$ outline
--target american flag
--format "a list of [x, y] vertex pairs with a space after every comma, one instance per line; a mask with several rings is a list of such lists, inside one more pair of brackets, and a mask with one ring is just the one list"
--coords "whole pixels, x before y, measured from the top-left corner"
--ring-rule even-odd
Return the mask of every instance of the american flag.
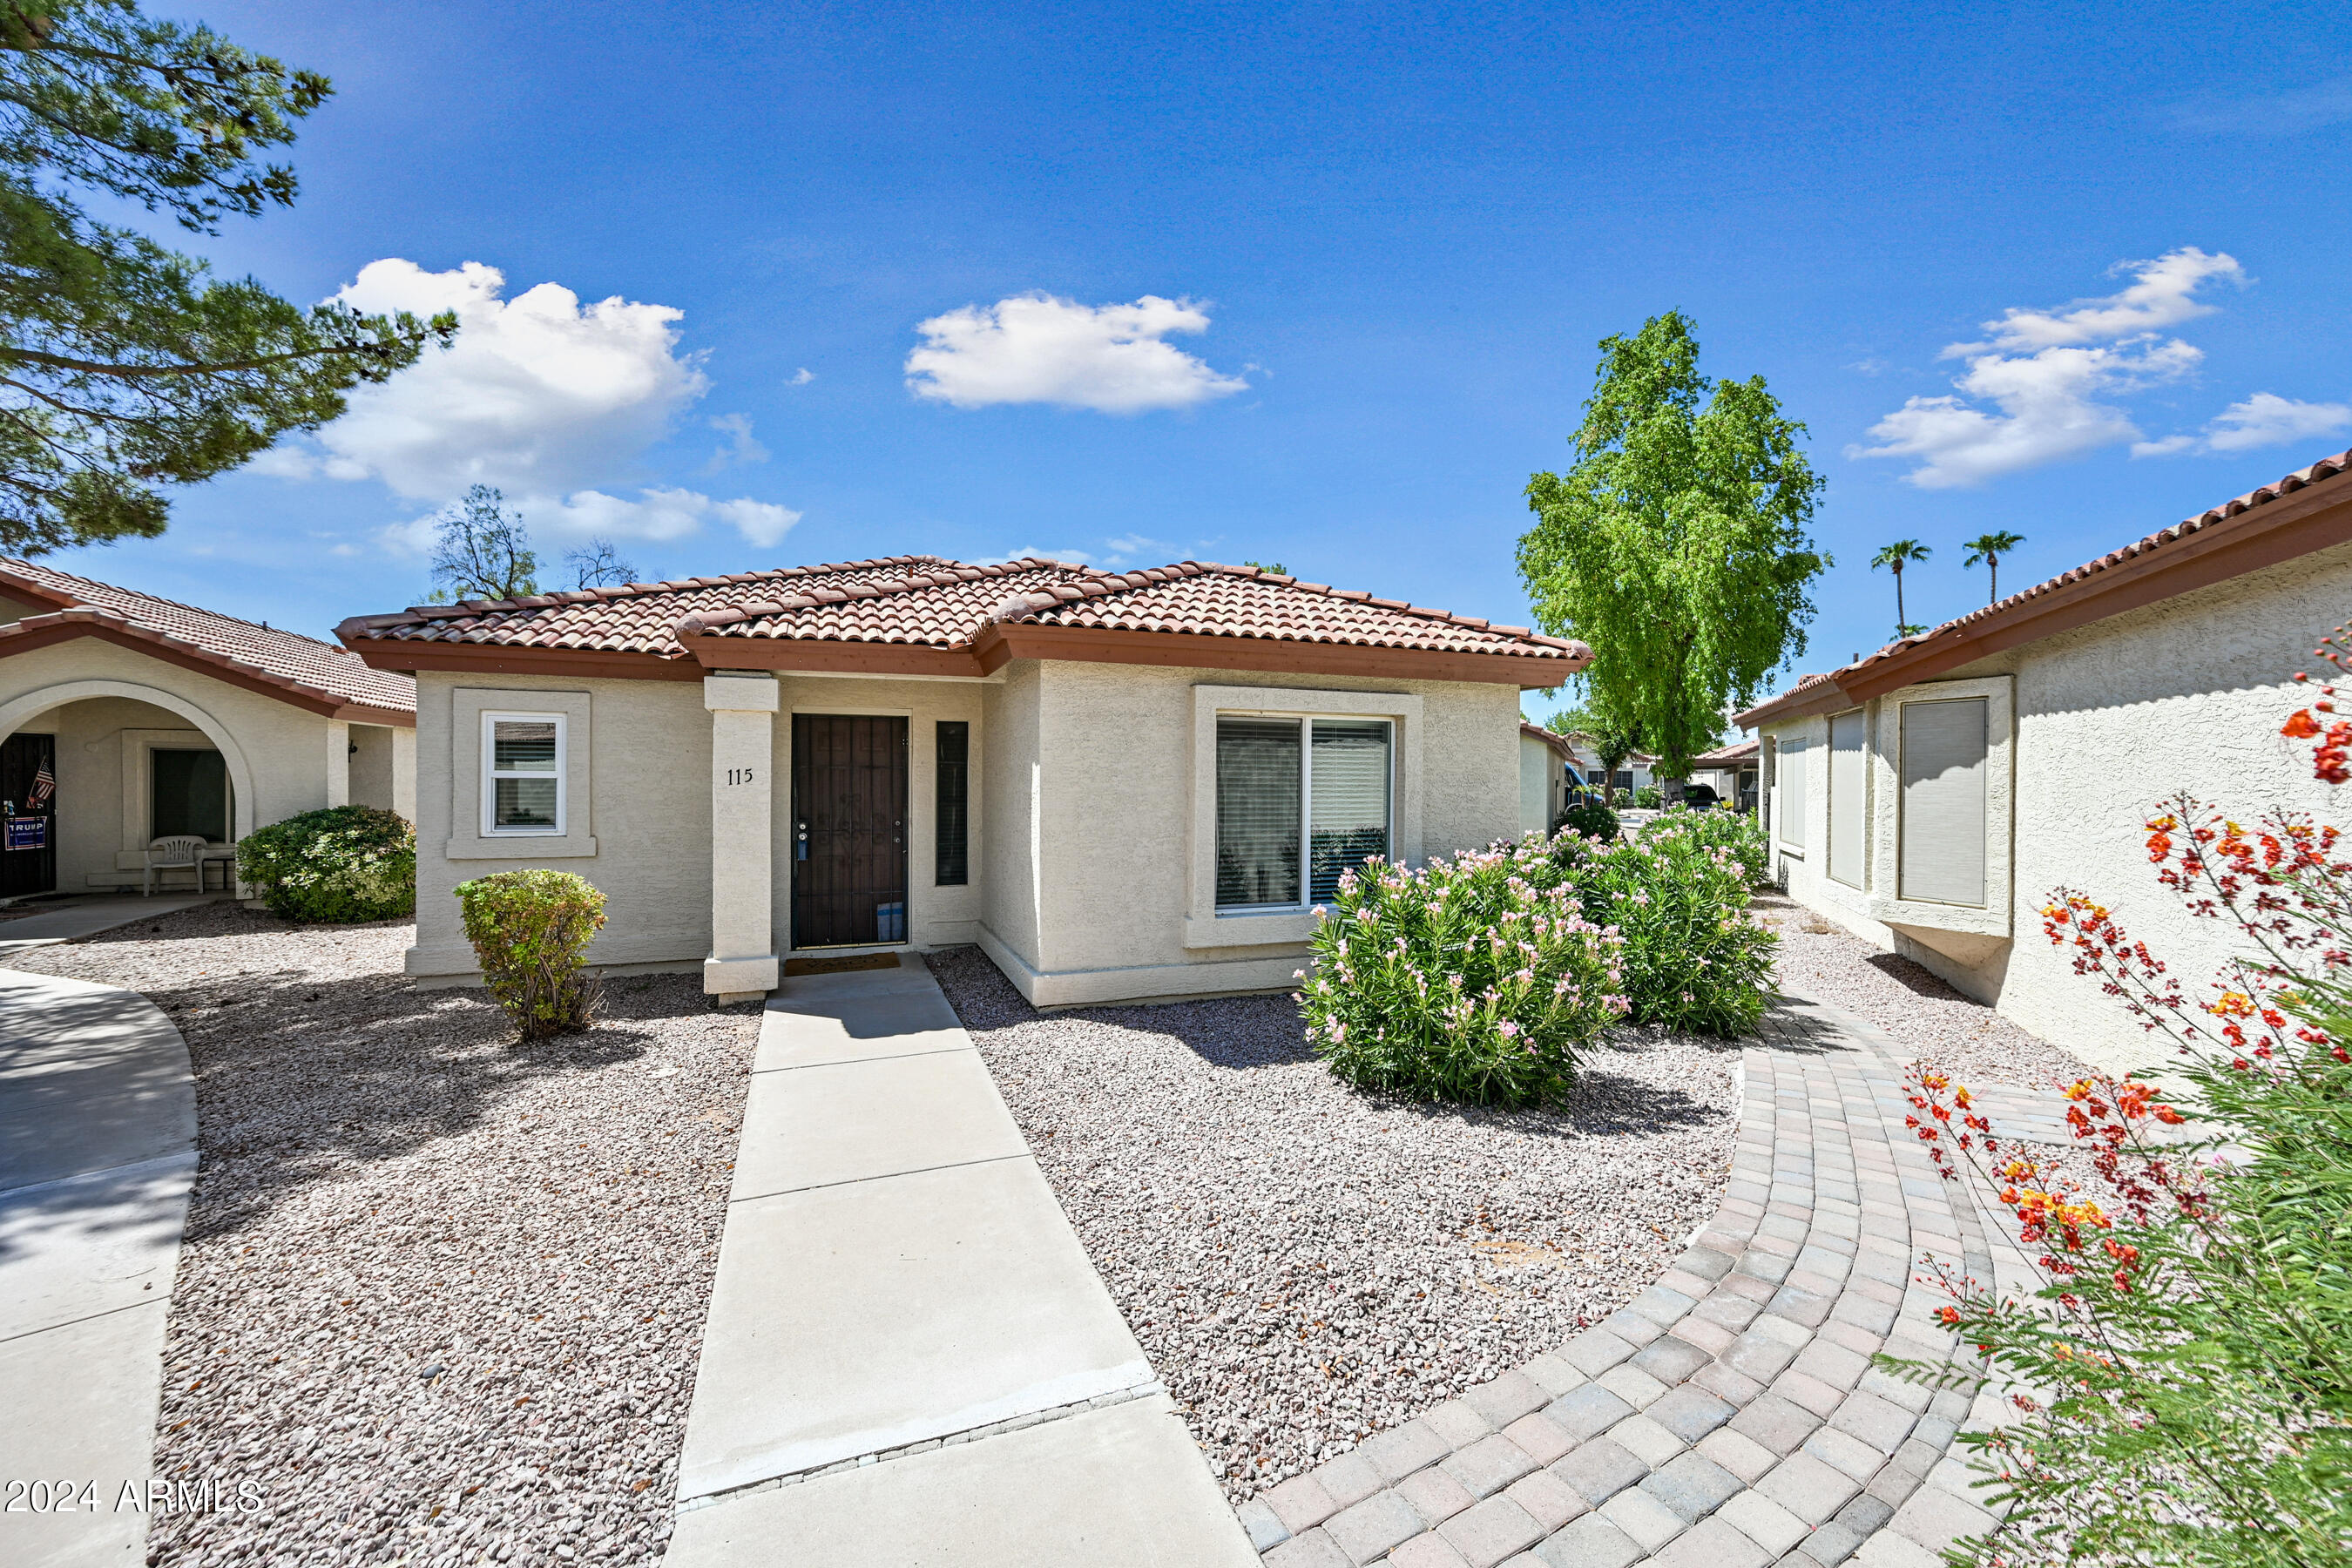
[[29, 795], [27, 804], [31, 807], [37, 809], [46, 805], [55, 792], [55, 780], [49, 768], [46, 763], [37, 768]]

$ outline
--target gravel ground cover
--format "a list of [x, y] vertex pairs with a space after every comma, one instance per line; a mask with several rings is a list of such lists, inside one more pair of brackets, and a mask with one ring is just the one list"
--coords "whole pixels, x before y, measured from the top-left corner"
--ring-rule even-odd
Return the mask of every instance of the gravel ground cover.
[[750, 1010], [711, 1011], [692, 975], [610, 981], [604, 1023], [589, 1034], [521, 1047], [478, 991], [415, 991], [399, 971], [411, 926], [299, 928], [229, 904], [208, 904], [70, 945], [14, 954], [14, 965], [139, 989], [171, 1015], [188, 1041], [196, 1074], [201, 1163], [170, 1316], [155, 1474], [262, 1486], [265, 1512], [155, 1515], [150, 1564], [642, 1562], [663, 1552], [757, 1023]]
[[2024, 1030], [1992, 1009], [1963, 995], [1917, 963], [1887, 953], [1783, 895], [1765, 891], [1755, 898], [1754, 908], [1781, 936], [1778, 970], [1784, 985], [1796, 993], [1848, 1008], [1884, 1028], [1925, 1065], [1965, 1083], [1995, 1082], [2032, 1089], [2067, 1083], [2096, 1070], [2072, 1054]]
[[1037, 1015], [976, 948], [932, 954], [931, 965], [982, 1055], [1096, 1266], [1235, 1502], [1246, 1499], [1556, 1345], [1649, 1286], [1721, 1200], [1734, 1138], [1733, 1046], [1630, 1030], [1591, 1058], [1575, 1102], [1555, 1112], [1499, 1112], [1421, 1106], [1357, 1094], [1333, 1079], [1306, 1049], [1295, 1004], [1277, 996]]

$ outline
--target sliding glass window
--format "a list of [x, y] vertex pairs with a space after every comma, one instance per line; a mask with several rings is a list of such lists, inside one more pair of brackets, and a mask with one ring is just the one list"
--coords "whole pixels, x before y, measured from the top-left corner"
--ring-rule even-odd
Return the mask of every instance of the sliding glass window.
[[1339, 876], [1373, 856], [1388, 856], [1392, 847], [1392, 725], [1385, 720], [1221, 718], [1217, 731], [1217, 907], [1223, 910], [1293, 909], [1335, 897]]

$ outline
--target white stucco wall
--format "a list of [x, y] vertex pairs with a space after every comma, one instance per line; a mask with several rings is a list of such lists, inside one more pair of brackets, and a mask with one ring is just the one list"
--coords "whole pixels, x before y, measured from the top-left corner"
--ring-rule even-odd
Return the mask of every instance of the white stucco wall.
[[[2165, 961], [2194, 994], [2241, 945], [2223, 921], [2192, 919], [2154, 877], [2141, 825], [2170, 792], [2186, 789], [2245, 822], [2280, 806], [2344, 820], [2342, 795], [2311, 777], [2309, 746], [2281, 738], [2278, 726], [2309, 694], [2288, 678], [2311, 665], [2310, 649], [2352, 606], [2352, 546], [2342, 546], [2068, 632], [1948, 673], [1947, 680], [2011, 675], [2016, 711], [2011, 933], [2006, 941], [1872, 920], [1867, 897], [1825, 878], [1819, 868], [1827, 829], [1822, 768], [1814, 765], [1806, 789], [1811, 823], [1805, 859], [1782, 858], [1792, 895], [1885, 948], [1908, 955], [2031, 1030], [2110, 1070], [2161, 1064], [2168, 1054], [2044, 937], [2038, 910], [2058, 887], [2078, 887], [2111, 909], [2119, 923]], [[1775, 740], [1811, 735], [1815, 764], [1825, 756], [1826, 720], [1815, 718], [1767, 730]]]
[[392, 727], [354, 723], [349, 726], [350, 743], [357, 749], [349, 755], [349, 791], [351, 803], [396, 811], [394, 731]]
[[[237, 834], [326, 805], [327, 719], [283, 701], [101, 639], [79, 637], [0, 658], [0, 736], [19, 729], [58, 735], [59, 889], [139, 884], [142, 830], [125, 826], [121, 731], [205, 731], [198, 720], [171, 704], [192, 710], [220, 732], [236, 796]], [[64, 703], [43, 700], [50, 696], [68, 696]]]
[[[418, 841], [417, 942], [407, 957], [408, 973], [425, 980], [471, 982], [479, 973], [463, 929], [454, 888], [472, 877], [536, 866], [574, 872], [605, 893], [607, 924], [590, 951], [592, 962], [617, 968], [645, 966], [698, 970], [710, 947], [710, 725], [700, 681], [592, 679], [422, 672], [419, 677], [415, 817]], [[457, 765], [461, 748], [454, 728], [459, 692], [508, 694], [490, 705], [529, 709], [557, 706], [541, 692], [585, 702], [589, 734], [583, 749], [573, 737], [574, 764], [587, 769], [585, 806], [575, 785], [562, 855], [527, 837], [498, 841], [496, 858], [478, 858], [479, 784], [475, 767]]]
[[[1286, 986], [1306, 954], [1304, 941], [1232, 948], [1185, 945], [1196, 810], [1192, 796], [1195, 686], [1409, 694], [1421, 700], [1423, 776], [1420, 831], [1423, 856], [1445, 855], [1517, 835], [1517, 690], [1500, 686], [1053, 662], [1030, 668], [1011, 666], [1007, 686], [992, 705], [1018, 726], [1035, 719], [1037, 772], [1024, 789], [1018, 762], [992, 776], [988, 821], [993, 868], [1025, 850], [1034, 868], [1034, 898], [1024, 901], [1022, 888], [994, 889], [981, 942], [1033, 1000], [1049, 1005]], [[997, 751], [1020, 758], [1020, 741], [998, 734]], [[1002, 914], [1014, 924], [1001, 932], [992, 922]]]

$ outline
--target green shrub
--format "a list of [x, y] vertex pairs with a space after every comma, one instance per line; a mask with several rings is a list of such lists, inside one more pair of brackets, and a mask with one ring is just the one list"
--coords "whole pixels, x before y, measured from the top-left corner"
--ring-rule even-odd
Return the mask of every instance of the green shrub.
[[1589, 837], [1613, 839], [1619, 836], [1620, 825], [1616, 813], [1597, 800], [1583, 800], [1569, 806], [1554, 825], [1554, 832], [1567, 831]]
[[464, 923], [492, 996], [515, 1018], [522, 1038], [529, 1040], [589, 1028], [599, 996], [599, 982], [584, 966], [583, 952], [605, 921], [604, 895], [585, 879], [571, 873], [538, 868], [492, 874], [460, 884], [454, 891], [462, 904]]
[[[2352, 915], [2352, 872], [2334, 829], [2286, 811], [2245, 827], [2186, 795], [2147, 822], [2150, 858], [2189, 917], [2228, 921], [2251, 948], [2196, 1002], [2158, 960], [2084, 893], [2061, 888], [2043, 910], [2045, 931], [2084, 977], [2181, 1049], [2178, 1098], [2134, 1078], [2088, 1078], [2067, 1088], [2069, 1121], [2100, 1183], [2084, 1191], [2039, 1150], [2007, 1145], [1958, 1084], [1921, 1072], [1907, 1086], [1917, 1131], [1949, 1179], [1972, 1169], [1979, 1203], [2008, 1206], [2038, 1279], [2030, 1294], [1941, 1274], [1953, 1303], [1939, 1313], [2019, 1395], [1999, 1426], [1958, 1438], [1993, 1473], [1985, 1504], [2003, 1524], [1953, 1546], [1951, 1561], [2019, 1567], [2071, 1563], [2295, 1568], [2352, 1563], [2352, 960], [2340, 937]], [[1882, 1359], [1886, 1368], [1931, 1385], [1955, 1382], [1958, 1368]]]
[[257, 887], [268, 908], [283, 918], [302, 921], [352, 922], [391, 919], [414, 913], [416, 847], [413, 826], [393, 812], [360, 805], [345, 805], [302, 813], [257, 830], [236, 844], [237, 871], [240, 880]]
[[1730, 847], [1710, 841], [1712, 814], [1674, 812], [1653, 820], [1632, 839], [1600, 845], [1567, 837], [1554, 840], [1550, 858], [1561, 881], [1571, 888], [1591, 919], [1615, 929], [1622, 938], [1622, 984], [1634, 1021], [1727, 1038], [1753, 1033], [1773, 991], [1773, 960], [1779, 938], [1748, 914], [1750, 873]]
[[1336, 899], [1323, 910], [1313, 942], [1315, 968], [1300, 996], [1312, 1047], [1338, 1077], [1364, 1089], [1475, 1103], [1521, 1106], [1559, 1099], [1572, 1084], [1578, 1055], [1596, 1043], [1626, 1005], [1617, 983], [1618, 940], [1584, 917], [1568, 887], [1536, 885], [1551, 863], [1546, 845], [1532, 841], [1408, 870], [1378, 861], [1343, 875]]
[[1673, 811], [1645, 826], [1644, 832], [1676, 823], [1708, 847], [1727, 850], [1738, 862], [1751, 889], [1772, 885], [1771, 858], [1759, 813], [1743, 813], [1719, 808]]
[[1641, 786], [1631, 793], [1632, 805], [1637, 808], [1655, 810], [1663, 808], [1664, 804], [1662, 788], [1654, 784]]

